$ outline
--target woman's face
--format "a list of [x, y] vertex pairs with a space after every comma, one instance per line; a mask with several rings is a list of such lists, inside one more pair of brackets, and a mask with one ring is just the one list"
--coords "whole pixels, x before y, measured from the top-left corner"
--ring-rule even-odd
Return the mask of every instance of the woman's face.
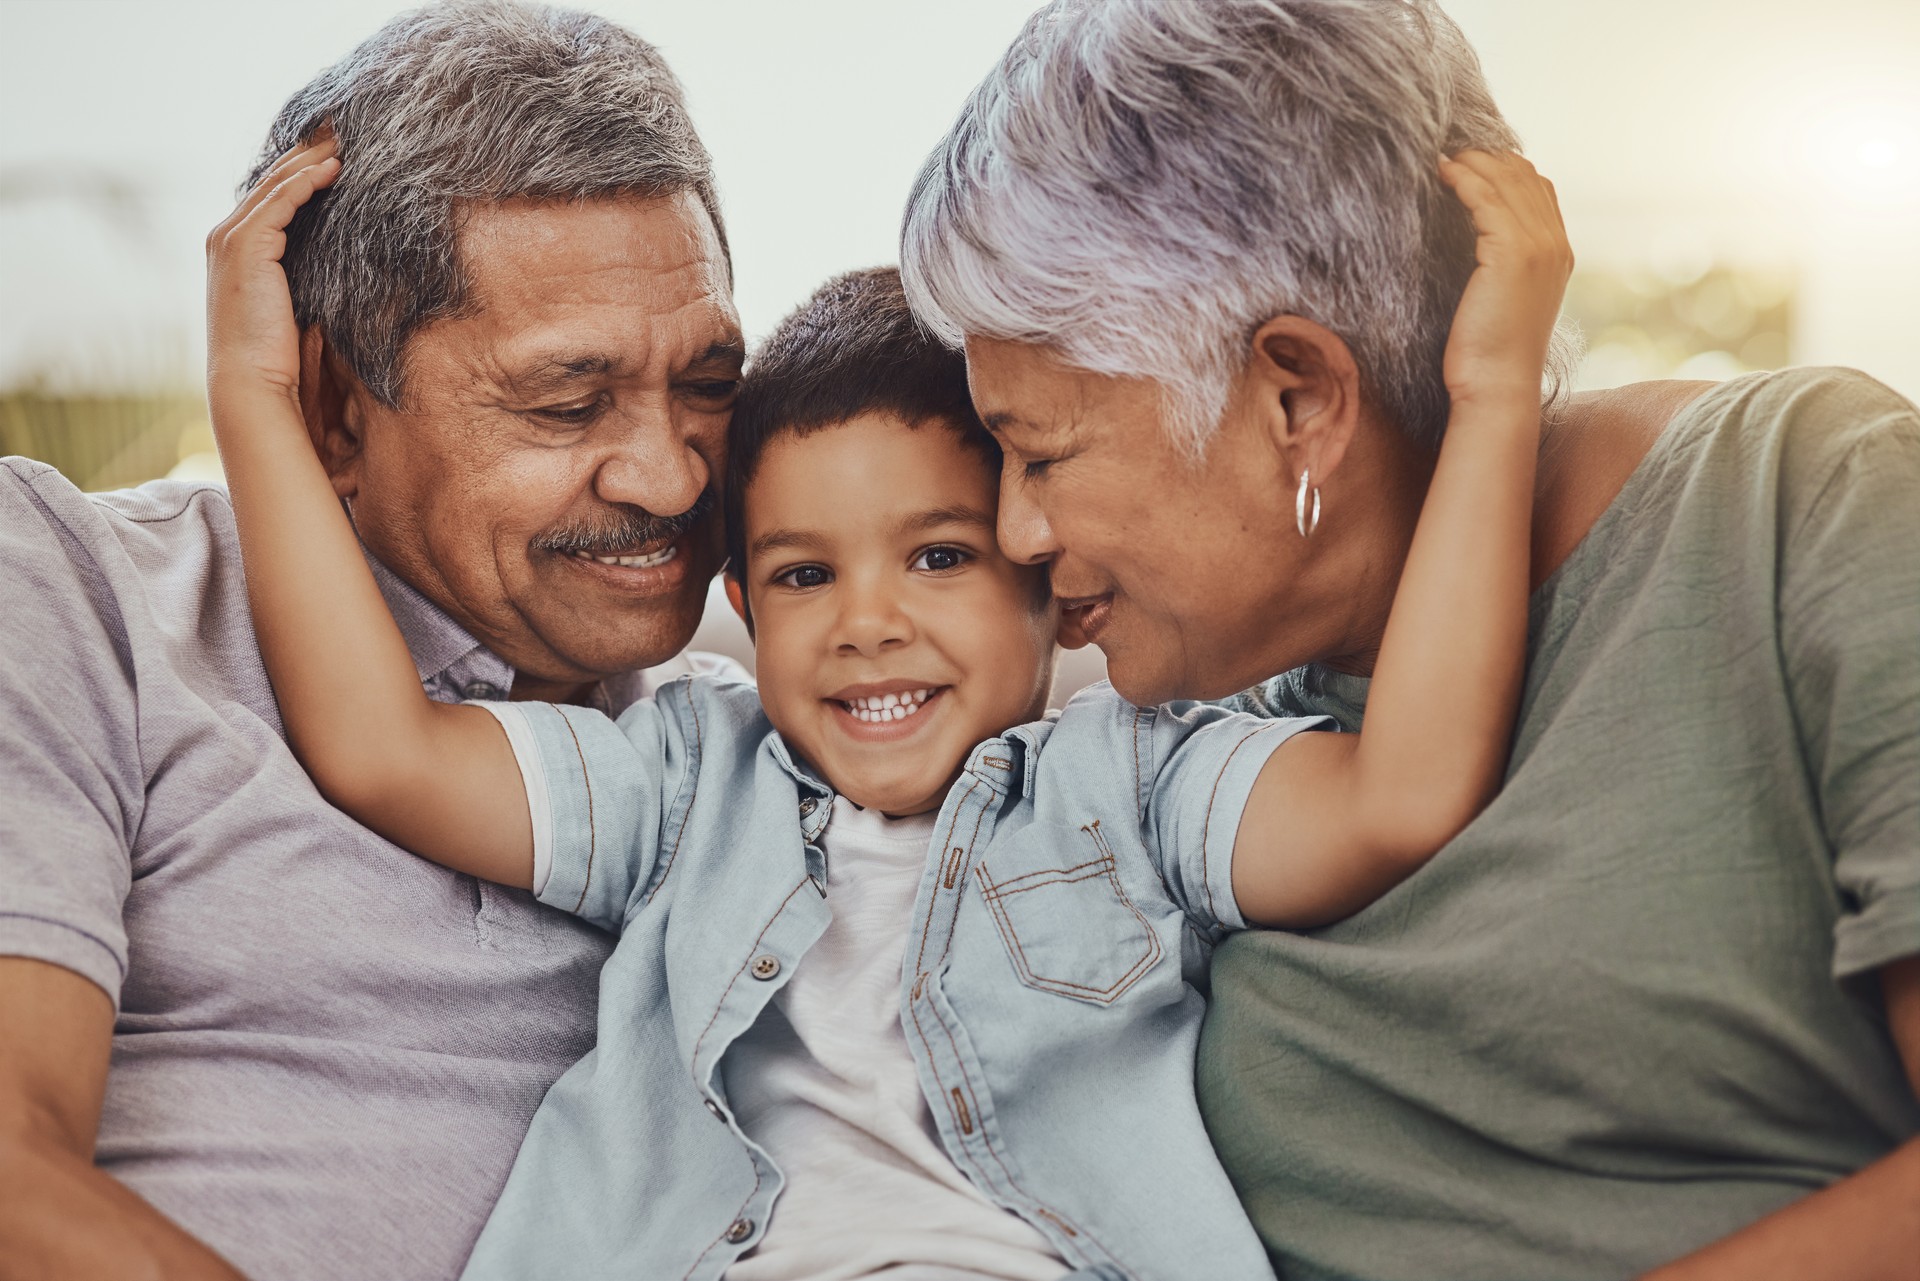
[[1050, 562], [1053, 589], [1072, 620], [1105, 652], [1114, 688], [1136, 704], [1231, 695], [1311, 656], [1329, 639], [1312, 636], [1313, 619], [1290, 606], [1288, 587], [1303, 549], [1292, 515], [1295, 481], [1260, 416], [1234, 403], [1201, 461], [1183, 456], [1163, 428], [1158, 387], [1147, 380], [1115, 378], [1069, 368], [1036, 345], [972, 339], [966, 349], [975, 406], [1005, 452], [997, 534], [1003, 550], [1015, 562]]

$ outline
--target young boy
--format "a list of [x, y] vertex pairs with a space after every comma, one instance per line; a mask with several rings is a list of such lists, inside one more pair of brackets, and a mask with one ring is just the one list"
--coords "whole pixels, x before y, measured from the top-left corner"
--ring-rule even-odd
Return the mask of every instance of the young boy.
[[[1256, 1277], [1271, 1271], [1212, 1152], [1193, 1101], [1192, 1070], [1210, 944], [1251, 922], [1305, 928], [1358, 910], [1416, 868], [1478, 811], [1499, 781], [1518, 686], [1539, 374], [1566, 267], [1557, 219], [1530, 170], [1472, 153], [1446, 168], [1480, 227], [1480, 262], [1448, 350], [1456, 408], [1378, 665], [1366, 730], [1349, 737], [1191, 704], [1138, 710], [1099, 686], [1044, 720], [1056, 644], [1079, 640], [1049, 597], [1043, 568], [1011, 564], [995, 548], [998, 453], [967, 405], [963, 363], [920, 335], [888, 270], [835, 280], [777, 330], [755, 362], [735, 415], [729, 478], [729, 597], [756, 635], [759, 686], [691, 677], [613, 720], [581, 707], [429, 703], [285, 393], [295, 340], [284, 287], [272, 288], [281, 228], [338, 166], [327, 142], [288, 156], [234, 214], [210, 292], [213, 413], [232, 484], [256, 621], [292, 743], [326, 795], [363, 822], [423, 856], [538, 895], [622, 935], [602, 978], [599, 1044], [548, 1092], [468, 1269], [469, 1277], [1062, 1277]], [[672, 546], [632, 551], [663, 564]]]

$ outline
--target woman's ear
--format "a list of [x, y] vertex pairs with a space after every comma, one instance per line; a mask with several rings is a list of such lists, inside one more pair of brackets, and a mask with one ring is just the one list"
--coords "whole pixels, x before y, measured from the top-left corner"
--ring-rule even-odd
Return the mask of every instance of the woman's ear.
[[312, 443], [340, 498], [349, 499], [357, 495], [363, 447], [359, 408], [354, 402], [356, 396], [367, 394], [328, 346], [318, 324], [303, 330], [300, 343], [301, 367], [300, 406]]
[[1301, 316], [1288, 314], [1270, 318], [1253, 335], [1244, 391], [1250, 399], [1249, 410], [1283, 462], [1285, 472], [1296, 479], [1304, 469], [1320, 484], [1336, 471], [1359, 425], [1362, 409], [1357, 365], [1345, 341], [1321, 324]]

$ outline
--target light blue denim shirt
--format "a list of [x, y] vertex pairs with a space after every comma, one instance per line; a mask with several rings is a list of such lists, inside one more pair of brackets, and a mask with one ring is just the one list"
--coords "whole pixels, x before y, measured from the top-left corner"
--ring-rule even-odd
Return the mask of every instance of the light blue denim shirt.
[[[1192, 1079], [1211, 946], [1244, 923], [1231, 893], [1231, 852], [1245, 800], [1270, 751], [1319, 719], [1264, 720], [1198, 704], [1136, 710], [1103, 685], [1078, 695], [1057, 719], [1022, 726], [975, 748], [942, 806], [911, 918], [899, 993], [902, 1022], [946, 1153], [988, 1198], [1035, 1226], [1083, 1276], [1151, 1278], [1267, 1278], [1271, 1267], [1201, 1126]], [[548, 1092], [466, 1272], [468, 1278], [574, 1277], [717, 1278], [761, 1237], [784, 1183], [782, 1173], [734, 1120], [725, 1094], [722, 1058], [804, 960], [834, 911], [833, 874], [821, 843], [833, 792], [788, 753], [749, 684], [695, 676], [673, 683], [613, 721], [589, 709], [525, 703], [494, 707], [513, 737], [535, 814], [541, 899], [621, 934], [601, 977], [598, 1045]]]

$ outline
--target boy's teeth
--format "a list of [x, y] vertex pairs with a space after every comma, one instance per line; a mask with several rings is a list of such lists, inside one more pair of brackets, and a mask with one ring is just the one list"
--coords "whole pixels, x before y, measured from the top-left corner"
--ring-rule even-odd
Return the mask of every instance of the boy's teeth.
[[648, 568], [663, 565], [674, 559], [678, 550], [678, 544], [673, 544], [658, 552], [644, 555], [614, 556], [597, 556], [582, 552], [575, 554], [581, 558], [591, 560], [604, 565], [632, 568]]
[[885, 723], [906, 718], [917, 713], [935, 691], [929, 688], [898, 693], [864, 697], [843, 702], [853, 716], [867, 723]]

